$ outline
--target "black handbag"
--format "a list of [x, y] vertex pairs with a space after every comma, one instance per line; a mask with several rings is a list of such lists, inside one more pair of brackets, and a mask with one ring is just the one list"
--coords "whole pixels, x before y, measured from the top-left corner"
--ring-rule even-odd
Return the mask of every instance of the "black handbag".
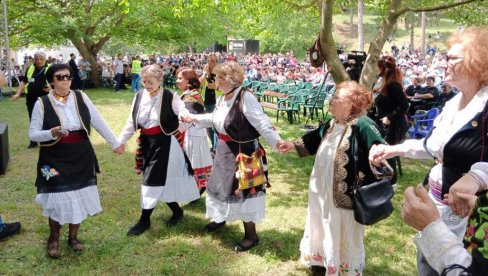
[[[355, 220], [359, 223], [365, 225], [372, 225], [390, 216], [393, 210], [393, 206], [391, 200], [394, 194], [393, 188], [389, 178], [386, 177], [392, 177], [392, 168], [386, 165], [381, 167], [381, 171], [387, 171], [391, 173], [384, 173], [380, 176], [382, 179], [376, 182], [359, 186], [357, 166], [358, 156], [358, 148], [357, 137], [354, 135], [354, 152], [356, 180], [354, 181], [353, 194], [353, 207]], [[377, 170], [373, 170], [374, 173]]]

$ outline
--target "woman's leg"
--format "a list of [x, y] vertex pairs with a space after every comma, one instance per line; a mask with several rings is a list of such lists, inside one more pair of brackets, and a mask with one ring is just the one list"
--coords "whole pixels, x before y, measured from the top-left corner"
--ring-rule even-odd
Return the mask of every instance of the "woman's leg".
[[69, 224], [69, 232], [68, 245], [73, 248], [74, 251], [80, 251], [83, 249], [83, 245], [77, 238], [77, 234], [80, 224]]
[[169, 202], [171, 203], [167, 203], [168, 207], [170, 208], [173, 213], [171, 217], [167, 222], [167, 225], [170, 226], [174, 226], [182, 219], [183, 215], [183, 209], [179, 206], [177, 202]]
[[61, 225], [56, 221], [52, 219], [49, 217], [50, 236], [47, 242], [47, 252], [50, 257], [55, 258], [59, 258], [61, 255], [59, 247], [59, 242]]
[[254, 247], [259, 244], [259, 239], [256, 232], [256, 228], [255, 223], [251, 221], [252, 222], [243, 222], [245, 233], [244, 239], [239, 243], [236, 245], [234, 249], [239, 252], [246, 251]]
[[143, 233], [150, 228], [151, 223], [150, 221], [150, 217], [154, 209], [143, 209], [141, 215], [140, 219], [136, 225], [135, 225], [129, 230], [127, 234], [130, 236], [137, 235], [139, 235]]

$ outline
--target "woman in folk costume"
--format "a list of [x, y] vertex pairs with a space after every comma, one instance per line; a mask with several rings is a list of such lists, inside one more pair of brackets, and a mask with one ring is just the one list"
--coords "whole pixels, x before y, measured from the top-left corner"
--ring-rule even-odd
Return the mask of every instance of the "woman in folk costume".
[[[205, 129], [190, 127], [185, 131], [183, 147], [192, 165], [194, 176], [200, 190], [200, 194], [204, 193], [211, 171], [213, 162], [209, 148], [207, 133]], [[183, 93], [181, 98], [188, 110], [193, 114], [204, 114], [204, 107], [201, 95], [199, 90], [200, 86], [200, 82], [196, 73], [193, 69], [183, 67], [178, 70], [176, 85]]]
[[50, 235], [47, 244], [47, 252], [50, 257], [57, 258], [61, 256], [59, 245], [60, 229], [63, 224], [69, 224], [69, 230], [68, 245], [76, 251], [82, 251], [83, 245], [77, 238], [78, 229], [82, 221], [90, 215], [94, 215], [102, 211], [99, 197], [96, 174], [99, 170], [98, 163], [89, 137], [92, 125], [110, 145], [114, 148], [123, 152], [123, 148], [96, 109], [85, 93], [69, 90], [74, 73], [67, 64], [54, 64], [46, 71], [46, 78], [53, 88], [48, 94], [38, 99], [34, 107], [29, 132], [29, 136], [32, 141], [41, 143], [38, 162], [36, 183], [37, 191], [36, 201], [43, 206], [43, 214], [49, 218]]
[[[459, 200], [457, 193], [476, 194], [478, 190], [465, 185], [457, 185], [464, 175], [468, 173], [481, 178], [483, 174], [479, 169], [472, 169], [473, 165], [478, 162], [486, 162], [488, 157], [487, 136], [488, 105], [488, 47], [482, 45], [488, 45], [488, 26], [468, 27], [462, 32], [453, 33], [447, 40], [447, 69], [444, 81], [459, 89], [460, 93], [447, 102], [442, 111], [433, 123], [434, 127], [429, 135], [421, 140], [411, 139], [397, 145], [379, 145], [372, 148], [370, 154], [370, 160], [374, 163], [380, 162], [385, 159], [400, 156], [417, 159], [436, 159], [435, 164], [428, 173], [429, 196], [435, 204], [442, 220], [450, 231], [461, 240], [465, 232], [468, 219], [469, 205], [463, 200]], [[430, 252], [423, 252], [420, 247], [417, 251], [417, 266], [419, 275], [439, 275], [437, 271], [428, 264]]]
[[[365, 265], [365, 250], [363, 241], [365, 228], [355, 220], [352, 200], [353, 186], [357, 183], [372, 183], [376, 180], [368, 161], [368, 153], [373, 144], [385, 143], [375, 123], [365, 115], [372, 101], [371, 92], [361, 85], [353, 81], [346, 81], [338, 85], [329, 106], [333, 118], [320, 125], [317, 129], [306, 134], [300, 139], [294, 142], [284, 142], [280, 147], [280, 151], [285, 152], [295, 148], [299, 156], [316, 155], [314, 167], [310, 177], [308, 201], [308, 211], [304, 234], [300, 244], [301, 261], [312, 269], [313, 275], [361, 275]], [[355, 149], [357, 149], [357, 162], [354, 161]]]
[[236, 157], [240, 152], [249, 156], [261, 147], [257, 139], [261, 135], [272, 148], [276, 149], [279, 142], [282, 141], [279, 135], [273, 127], [256, 98], [251, 94], [240, 88], [243, 82], [245, 73], [239, 64], [233, 61], [218, 65], [215, 69], [219, 88], [223, 95], [218, 99], [216, 108], [211, 114], [195, 115], [190, 116], [198, 122], [200, 127], [209, 127], [214, 126], [218, 134], [217, 148], [211, 175], [207, 187], [206, 208], [207, 206], [206, 216], [213, 221], [206, 225], [204, 230], [211, 232], [225, 225], [226, 221], [243, 220], [245, 235], [243, 239], [233, 247], [237, 252], [249, 250], [259, 243], [255, 224], [260, 222], [264, 218], [266, 202], [265, 203], [266, 183], [247, 189], [239, 189], [236, 173], [237, 168]]
[[143, 67], [141, 74], [144, 90], [136, 94], [132, 107], [131, 113], [119, 137], [120, 144], [125, 144], [139, 128], [140, 153], [142, 160], [141, 168], [143, 175], [141, 190], [141, 203], [142, 213], [139, 221], [128, 231], [128, 235], [139, 235], [150, 228], [150, 217], [158, 201], [164, 201], [172, 211], [172, 216], [167, 222], [168, 227], [176, 225], [183, 216], [183, 211], [177, 202], [189, 202], [199, 198], [197, 186], [193, 177], [191, 165], [181, 146], [181, 135], [178, 130], [179, 124], [178, 118], [190, 114], [179, 97], [168, 90], [160, 87], [164, 72], [157, 64]]

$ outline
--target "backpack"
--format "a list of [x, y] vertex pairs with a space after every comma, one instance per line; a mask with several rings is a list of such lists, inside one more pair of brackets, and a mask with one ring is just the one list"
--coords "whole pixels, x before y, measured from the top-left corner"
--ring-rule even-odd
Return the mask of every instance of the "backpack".
[[313, 45], [309, 50], [309, 54], [310, 62], [313, 67], [317, 68], [322, 66], [324, 62], [324, 59], [321, 52], [320, 41], [320, 35], [318, 35]]

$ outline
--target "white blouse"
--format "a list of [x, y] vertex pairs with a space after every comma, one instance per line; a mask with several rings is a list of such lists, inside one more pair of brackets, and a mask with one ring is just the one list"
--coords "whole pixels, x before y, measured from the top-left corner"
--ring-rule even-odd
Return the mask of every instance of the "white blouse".
[[[138, 93], [143, 93], [141, 99], [139, 107], [138, 124], [144, 128], [149, 128], [159, 126], [160, 122], [160, 117], [161, 105], [163, 94], [161, 89], [158, 93], [156, 97], [152, 98], [150, 96], [146, 89], [142, 90], [144, 91]], [[134, 124], [131, 112], [124, 127], [118, 138], [118, 139], [121, 144], [125, 144], [133, 135], [137, 131], [134, 128]], [[183, 117], [187, 117], [190, 113], [185, 107], [185, 103], [181, 100], [179, 95], [175, 93], [173, 97], [172, 103], [172, 108], [174, 112], [179, 118]], [[137, 98], [134, 97], [131, 110], [132, 111], [134, 109], [135, 99]]]
[[[429, 151], [441, 161], [443, 158], [443, 152], [445, 146], [453, 136], [456, 133], [465, 125], [471, 121], [476, 114], [482, 112], [488, 99], [488, 85], [477, 92], [477, 93], [471, 101], [461, 110], [457, 110], [462, 97], [462, 93], [458, 93], [454, 98], [447, 102], [442, 112], [434, 121], [434, 129], [426, 144]], [[420, 140], [414, 139], [407, 140], [402, 144], [400, 146], [405, 153], [405, 157], [417, 159], [430, 159], [433, 157], [428, 154], [423, 145], [425, 138]], [[442, 165], [438, 164], [433, 169], [430, 175], [434, 180], [441, 175], [440, 170]], [[479, 172], [474, 171], [475, 173], [479, 174]], [[483, 175], [478, 176], [483, 177]]]
[[[250, 93], [244, 93], [243, 110], [244, 115], [251, 124], [267, 142], [271, 148], [276, 149], [277, 142], [282, 139], [281, 138], [277, 131], [273, 127], [268, 117], [264, 112], [262, 107], [255, 97]], [[204, 127], [206, 128], [214, 126], [218, 133], [227, 135], [227, 134], [224, 128], [225, 119], [237, 96], [241, 88], [238, 88], [231, 99], [225, 100], [223, 95], [217, 100], [217, 104], [214, 112], [200, 115], [192, 115], [198, 122], [198, 127]]]
[[[54, 105], [55, 110], [56, 110], [60, 120], [62, 128], [72, 131], [81, 130], [82, 126], [77, 111], [74, 92], [71, 91], [65, 104], [57, 100], [53, 95], [53, 90], [51, 90], [48, 95]], [[91, 124], [102, 137], [111, 145], [113, 149], [117, 148], [120, 144], [113, 133], [110, 129], [86, 94], [82, 92], [83, 99], [89, 110], [91, 118]], [[52, 135], [50, 130], [44, 130], [42, 129], [44, 117], [44, 110], [40, 103], [39, 99], [35, 105], [33, 111], [29, 131], [29, 139], [36, 142], [43, 142], [55, 139]]]

